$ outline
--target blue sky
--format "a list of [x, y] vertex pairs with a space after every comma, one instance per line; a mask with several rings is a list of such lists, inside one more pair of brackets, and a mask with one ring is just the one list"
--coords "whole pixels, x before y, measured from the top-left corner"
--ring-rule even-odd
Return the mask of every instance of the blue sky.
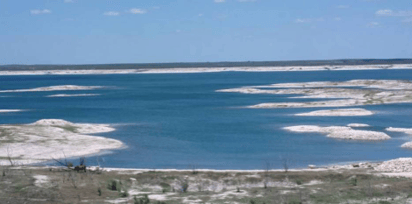
[[169, 62], [256, 61], [334, 59], [351, 58], [412, 58], [412, 0], [290, 0], [286, 1], [266, 0], [106, 0], [0, 0], [0, 64], [81, 64]]

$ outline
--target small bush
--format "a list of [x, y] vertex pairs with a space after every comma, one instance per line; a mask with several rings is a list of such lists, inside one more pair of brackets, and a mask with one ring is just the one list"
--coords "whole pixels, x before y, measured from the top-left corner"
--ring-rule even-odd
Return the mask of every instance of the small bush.
[[354, 186], [357, 186], [357, 178], [354, 178], [350, 180], [350, 184]]
[[183, 184], [182, 182], [181, 188], [182, 192], [187, 192], [187, 191], [189, 187], [189, 186], [188, 182], [184, 182]]
[[298, 185], [302, 185], [304, 183], [300, 180], [296, 180], [296, 184]]
[[390, 202], [386, 201], [379, 201], [379, 203], [377, 204], [392, 204]]
[[101, 188], [99, 186], [98, 191], [98, 195], [101, 196], [102, 194]]
[[127, 190], [123, 191], [122, 190], [119, 194], [120, 197], [124, 198], [129, 196], [129, 194]]
[[110, 190], [114, 191], [118, 190], [117, 185], [117, 181], [113, 180], [108, 184], [107, 188]]
[[188, 188], [189, 188], [189, 184], [188, 180], [185, 179], [181, 179], [180, 181], [179, 179], [179, 183], [180, 191], [184, 193], [187, 192]]
[[138, 197], [134, 196], [134, 204], [149, 204], [150, 202], [149, 197], [148, 199], [148, 195], [144, 195], [144, 197], [142, 198], [136, 198]]

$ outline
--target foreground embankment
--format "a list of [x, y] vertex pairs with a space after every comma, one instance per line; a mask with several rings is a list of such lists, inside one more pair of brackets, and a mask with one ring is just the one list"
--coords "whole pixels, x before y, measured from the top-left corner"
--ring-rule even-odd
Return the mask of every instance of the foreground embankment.
[[412, 180], [412, 158], [402, 158], [378, 163], [357, 163], [343, 166], [317, 167], [313, 166], [309, 169], [288, 169], [286, 164], [283, 169], [272, 170], [269, 164], [267, 170], [243, 171], [230, 170], [226, 171], [200, 170], [195, 168], [188, 170], [154, 170], [132, 169], [111, 169], [100, 167], [91, 167], [79, 172], [63, 167], [52, 167], [8, 166], [0, 167], [2, 174], [0, 185], [0, 199], [6, 203], [156, 203], [160, 204], [205, 203], [260, 203], [383, 203], [410, 203], [410, 184]]

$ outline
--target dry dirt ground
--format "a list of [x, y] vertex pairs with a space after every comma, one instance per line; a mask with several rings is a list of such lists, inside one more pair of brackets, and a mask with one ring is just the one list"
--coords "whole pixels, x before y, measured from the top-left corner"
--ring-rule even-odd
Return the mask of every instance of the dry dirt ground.
[[392, 203], [409, 203], [408, 199], [412, 196], [412, 179], [383, 176], [371, 168], [331, 169], [292, 171], [278, 171], [240, 172], [232, 171], [222, 172], [200, 171], [195, 169], [186, 171], [147, 171], [129, 170], [89, 169], [85, 172], [79, 172], [62, 167], [9, 167], [2, 166], [0, 170], [0, 204], [9, 203], [14, 204], [27, 203], [128, 203], [145, 204], [149, 203], [160, 204], [200, 203], [244, 203], [253, 204], [288, 203], [375, 203], [379, 204]]

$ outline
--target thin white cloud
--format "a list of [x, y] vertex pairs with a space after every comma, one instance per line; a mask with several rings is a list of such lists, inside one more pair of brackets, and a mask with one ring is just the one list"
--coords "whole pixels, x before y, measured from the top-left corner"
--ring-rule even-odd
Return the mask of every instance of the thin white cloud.
[[104, 14], [102, 15], [109, 16], [116, 16], [120, 15], [120, 13], [116, 11], [107, 11], [109, 12], [104, 12]]
[[224, 0], [214, 0], [215, 3], [224, 3], [226, 1]]
[[238, 2], [256, 2], [258, 0], [238, 0]]
[[204, 14], [203, 13], [199, 13], [198, 16], [198, 17], [202, 17]]
[[412, 16], [412, 11], [396, 11], [389, 9], [381, 9], [383, 10], [379, 10], [374, 13], [378, 16], [395, 16], [399, 17]]
[[38, 10], [34, 9], [36, 10], [32, 10], [29, 12], [33, 15], [48, 14], [52, 13], [50, 12], [52, 11], [48, 9]]
[[371, 27], [371, 28], [375, 27], [379, 27], [381, 25], [377, 22], [371, 22], [367, 24], [367, 27]]
[[348, 5], [338, 5], [337, 8], [342, 9], [347, 9], [351, 7]]
[[343, 20], [339, 17], [335, 17], [334, 20], [336, 21], [340, 21]]
[[147, 11], [143, 9], [135, 8], [130, 9], [128, 12], [134, 14], [143, 14], [147, 13]]
[[64, 0], [64, 3], [73, 3], [75, 1], [71, 0]]
[[299, 18], [295, 20], [295, 23], [305, 23], [320, 22], [325, 20], [322, 18]]

